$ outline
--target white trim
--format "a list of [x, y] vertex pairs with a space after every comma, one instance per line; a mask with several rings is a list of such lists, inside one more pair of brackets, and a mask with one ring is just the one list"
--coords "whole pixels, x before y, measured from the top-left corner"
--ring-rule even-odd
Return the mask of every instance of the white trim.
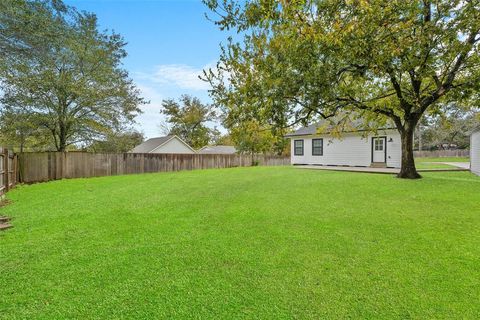
[[194, 153], [196, 153], [197, 152], [184, 141], [176, 135], [172, 135], [170, 139], [167, 140], [161, 144], [150, 151], [147, 153], [154, 153], [154, 151], [158, 149], [164, 145], [169, 142], [173, 139], [176, 138], [183, 144], [189, 148]]
[[[480, 176], [480, 130], [476, 129], [478, 130], [473, 131], [470, 137], [470, 170], [473, 174], [478, 175]], [[475, 137], [475, 142], [474, 139], [474, 135]]]
[[[331, 131], [322, 131], [324, 132], [306, 133], [295, 133], [297, 132], [288, 133], [282, 137], [286, 138], [290, 138], [293, 139], [293, 138], [302, 136], [305, 137], [314, 136], [325, 135], [329, 135], [331, 136], [333, 132]], [[359, 133], [368, 132], [367, 136], [368, 135], [374, 134], [375, 132], [384, 131], [395, 130], [399, 130], [395, 127], [388, 127], [384, 128], [379, 128], [370, 130], [366, 129], [362, 129], [349, 131], [344, 131], [340, 132], [340, 134], [344, 134]], [[300, 130], [299, 128], [297, 131]]]

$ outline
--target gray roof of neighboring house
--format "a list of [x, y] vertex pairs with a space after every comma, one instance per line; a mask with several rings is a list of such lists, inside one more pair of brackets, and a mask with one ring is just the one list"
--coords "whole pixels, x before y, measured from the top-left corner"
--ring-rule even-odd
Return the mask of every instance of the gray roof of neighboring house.
[[237, 152], [236, 148], [233, 146], [218, 145], [216, 146], [206, 146], [197, 151], [199, 152], [197, 153], [204, 154], [233, 154]]
[[[300, 128], [293, 132], [286, 134], [285, 137], [313, 135], [317, 134], [317, 129], [322, 127], [322, 133], [327, 134], [331, 132], [334, 126], [330, 124], [326, 120], [322, 120], [322, 121], [315, 123], [305, 127]], [[351, 121], [348, 125], [347, 124], [342, 132], [346, 132], [369, 131], [365, 127], [363, 122], [359, 119], [360, 120]], [[377, 130], [395, 129], [395, 127], [391, 125], [387, 125], [386, 127], [381, 128], [377, 128]]]
[[175, 136], [163, 136], [165, 137], [161, 137], [153, 138], [149, 139], [137, 146], [129, 152], [132, 153], [148, 153], [165, 143], [169, 140]]

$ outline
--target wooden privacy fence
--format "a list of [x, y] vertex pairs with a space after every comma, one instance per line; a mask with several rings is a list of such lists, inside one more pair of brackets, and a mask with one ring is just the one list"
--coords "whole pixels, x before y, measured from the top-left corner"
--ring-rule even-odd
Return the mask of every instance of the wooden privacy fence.
[[11, 151], [5, 148], [0, 148], [0, 196], [2, 196], [9, 190], [14, 187], [17, 182], [17, 174], [18, 170], [17, 161], [17, 156]]
[[[55, 180], [65, 178], [80, 178], [144, 173], [163, 172], [186, 170], [218, 168], [243, 167], [252, 166], [252, 157], [247, 155], [197, 154], [138, 154], [134, 153], [114, 154], [89, 153], [85, 152], [43, 152], [41, 153], [24, 153], [19, 155], [20, 173], [21, 182], [29, 183]], [[255, 160], [259, 165], [267, 166], [290, 165], [290, 157], [256, 155]]]
[[414, 156], [419, 158], [424, 157], [436, 157], [434, 158], [443, 157], [469, 157], [469, 150], [438, 150], [434, 151], [414, 151]]

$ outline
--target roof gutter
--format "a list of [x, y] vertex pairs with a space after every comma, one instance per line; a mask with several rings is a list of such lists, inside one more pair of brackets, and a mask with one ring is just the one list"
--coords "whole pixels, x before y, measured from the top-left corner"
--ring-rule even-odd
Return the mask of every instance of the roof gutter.
[[[299, 134], [293, 133], [284, 135], [285, 138], [300, 136], [310, 136], [327, 135], [332, 133], [332, 131], [327, 131], [329, 132], [315, 133], [297, 133]], [[340, 133], [348, 133], [365, 132], [372, 131], [363, 129], [361, 130], [349, 131], [343, 131]], [[378, 130], [376, 131], [385, 130], [396, 130], [396, 128], [380, 128], [375, 130]]]

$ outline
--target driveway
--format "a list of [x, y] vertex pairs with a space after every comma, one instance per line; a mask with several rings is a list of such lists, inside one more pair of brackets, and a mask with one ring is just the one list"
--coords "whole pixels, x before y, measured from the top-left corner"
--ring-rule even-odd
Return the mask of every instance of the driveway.
[[452, 166], [460, 168], [469, 170], [470, 168], [470, 163], [468, 162], [441, 162], [441, 163]]
[[[314, 165], [297, 165], [294, 167], [305, 169], [325, 170], [336, 171], [361, 172], [370, 173], [391, 174], [395, 174], [399, 173], [400, 169], [396, 168], [384, 168], [362, 167], [334, 166]], [[418, 169], [418, 172], [428, 172], [457, 171], [470, 170], [470, 163], [466, 162], [434, 162], [437, 164], [441, 163], [452, 166], [452, 168], [438, 169]]]

